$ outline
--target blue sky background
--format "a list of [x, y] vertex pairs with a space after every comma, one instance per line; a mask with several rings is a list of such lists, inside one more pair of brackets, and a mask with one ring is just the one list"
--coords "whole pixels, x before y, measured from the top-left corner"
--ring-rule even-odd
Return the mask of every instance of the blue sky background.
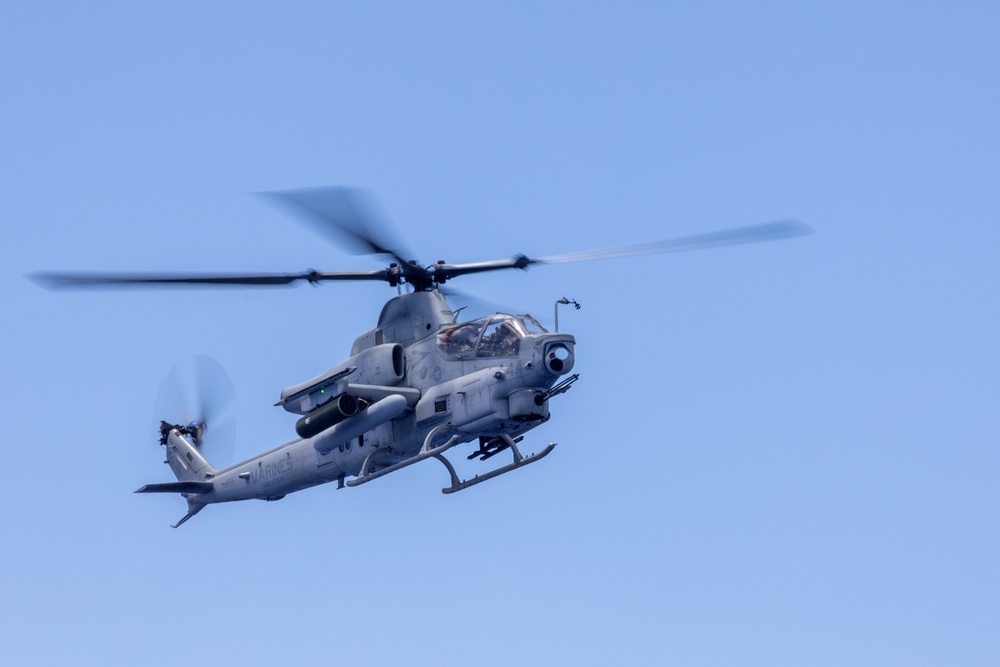
[[[8, 3], [0, 13], [2, 247], [3, 508], [0, 512], [0, 632], [8, 664], [313, 664], [337, 661], [371, 664], [994, 665], [1000, 660], [998, 498], [1000, 365], [996, 254], [1000, 239], [1000, 6], [989, 2], [677, 3], [55, 3]], [[201, 353], [220, 360], [237, 385], [237, 456], [245, 457], [289, 439], [295, 419], [272, 405], [281, 390], [340, 362], [394, 291], [378, 283], [269, 290], [46, 292], [23, 277], [39, 270], [289, 271], [381, 268], [377, 261], [336, 250], [253, 192], [329, 184], [365, 187], [421, 260], [458, 262], [571, 252], [798, 217], [819, 233], [771, 244], [466, 277], [458, 288], [550, 322], [555, 298], [577, 298], [584, 309], [561, 312], [561, 328], [577, 335], [581, 382], [553, 404], [554, 419], [528, 437], [525, 450], [560, 443], [544, 462], [454, 496], [444, 496], [445, 470], [429, 462], [353, 490], [322, 486], [280, 501], [211, 507], [176, 532], [167, 527], [185, 512], [180, 498], [131, 494], [141, 484], [172, 479], [153, 436], [155, 395], [173, 364]]]

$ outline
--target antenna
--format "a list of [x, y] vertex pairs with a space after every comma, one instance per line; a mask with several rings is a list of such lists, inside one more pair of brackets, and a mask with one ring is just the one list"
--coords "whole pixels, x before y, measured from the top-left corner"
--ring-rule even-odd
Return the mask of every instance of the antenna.
[[559, 333], [558, 306], [561, 305], [574, 305], [576, 310], [580, 310], [581, 306], [577, 301], [563, 297], [555, 302], [554, 310], [555, 312], [555, 333]]

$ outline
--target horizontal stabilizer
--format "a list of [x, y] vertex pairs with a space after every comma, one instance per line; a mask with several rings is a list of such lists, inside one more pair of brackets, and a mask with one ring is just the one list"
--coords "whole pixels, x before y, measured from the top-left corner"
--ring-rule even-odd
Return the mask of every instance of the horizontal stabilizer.
[[136, 490], [135, 493], [190, 493], [199, 494], [206, 493], [212, 490], [213, 486], [212, 482], [186, 481], [179, 481], [179, 482], [147, 484]]

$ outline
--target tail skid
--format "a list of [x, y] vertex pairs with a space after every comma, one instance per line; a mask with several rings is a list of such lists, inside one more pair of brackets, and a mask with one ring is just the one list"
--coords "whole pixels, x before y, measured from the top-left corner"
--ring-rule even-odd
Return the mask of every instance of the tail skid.
[[206, 505], [194, 502], [190, 497], [186, 498], [188, 505], [188, 512], [182, 519], [175, 524], [171, 525], [171, 527], [176, 529], [203, 509]]

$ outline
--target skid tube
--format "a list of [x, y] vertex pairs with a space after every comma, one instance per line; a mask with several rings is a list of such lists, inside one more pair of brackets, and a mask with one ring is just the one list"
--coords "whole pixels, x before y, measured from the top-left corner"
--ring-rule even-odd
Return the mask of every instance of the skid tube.
[[464, 481], [460, 481], [452, 464], [445, 458], [438, 453], [430, 455], [442, 462], [448, 470], [451, 477], [451, 486], [442, 489], [442, 493], [449, 494], [460, 491], [516, 469], [538, 461], [548, 455], [557, 444], [552, 442], [539, 452], [525, 457], [521, 455], [514, 440], [508, 434], [504, 434], [499, 437], [505, 441], [513, 455], [513, 462], [507, 465]]
[[451, 478], [451, 486], [442, 488], [442, 493], [449, 494], [460, 491], [542, 459], [554, 449], [556, 443], [551, 443], [539, 452], [526, 457], [521, 455], [514, 439], [505, 434], [499, 436], [511, 450], [514, 459], [512, 463], [467, 480], [460, 480], [453, 466], [442, 454], [455, 445], [459, 438], [458, 434], [452, 435], [444, 444], [432, 448], [431, 443], [436, 436], [451, 429], [451, 424], [443, 424], [430, 432], [418, 454], [402, 461], [373, 472], [367, 472], [375, 457], [385, 450], [376, 450], [366, 457], [359, 475], [354, 479], [346, 482], [347, 487], [355, 487], [432, 457], [440, 461], [447, 469]]

